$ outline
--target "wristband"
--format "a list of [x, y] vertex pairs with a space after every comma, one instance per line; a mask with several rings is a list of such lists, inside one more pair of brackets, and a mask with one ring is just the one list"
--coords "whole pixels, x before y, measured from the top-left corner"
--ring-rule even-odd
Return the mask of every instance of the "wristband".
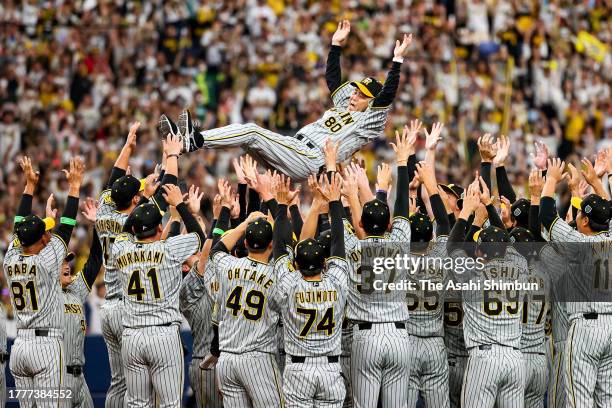
[[213, 234], [222, 235], [226, 232], [225, 231], [219, 228], [214, 228], [213, 230]]
[[166, 156], [168, 157], [166, 158], [176, 157], [178, 161], [179, 155], [177, 154], [171, 154]]
[[76, 221], [75, 219], [67, 217], [61, 217], [60, 219], [60, 223], [63, 224], [68, 225], [75, 226], [77, 222]]
[[21, 222], [25, 219], [23, 218], [25, 217], [21, 216], [18, 215], [14, 217], [14, 224], [16, 224]]
[[381, 189], [376, 189], [376, 193], [387, 193], [387, 190]]
[[394, 57], [393, 60], [393, 62], [403, 63], [404, 62], [404, 58], [402, 57]]

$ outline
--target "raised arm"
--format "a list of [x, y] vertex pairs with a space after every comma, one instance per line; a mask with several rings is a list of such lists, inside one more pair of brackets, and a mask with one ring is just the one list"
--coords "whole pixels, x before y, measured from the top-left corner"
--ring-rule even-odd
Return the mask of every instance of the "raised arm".
[[30, 158], [28, 156], [24, 156], [20, 161], [20, 166], [26, 178], [26, 185], [24, 189], [14, 221], [14, 227], [23, 220], [23, 218], [31, 214], [33, 197], [34, 192], [39, 179], [39, 172], [33, 170]]
[[83, 160], [79, 157], [71, 159], [69, 170], [63, 170], [69, 183], [69, 192], [64, 211], [60, 219], [60, 225], [55, 229], [55, 234], [62, 239], [67, 247], [73, 230], [73, 229], [76, 224], [76, 218], [78, 210], [80, 187], [82, 182], [84, 170], [85, 168]]
[[333, 93], [341, 84], [341, 71], [340, 60], [341, 48], [346, 44], [350, 31], [350, 24], [349, 20], [343, 20], [339, 22], [338, 27], [332, 38], [332, 44], [328, 56], [325, 76], [327, 85], [330, 92]]
[[493, 166], [495, 167], [497, 184], [499, 195], [507, 198], [512, 203], [516, 202], [516, 195], [509, 181], [505, 167], [505, 161], [509, 154], [510, 142], [508, 137], [501, 135], [498, 140], [497, 145], [497, 151], [493, 161]]
[[331, 227], [331, 256], [334, 257], [345, 258], [344, 229], [342, 218], [343, 218], [343, 207], [340, 199], [341, 197], [342, 177], [336, 172], [332, 177], [328, 188], [330, 201], [329, 202], [329, 212]]
[[181, 217], [188, 233], [195, 233], [199, 238], [199, 244], [198, 251], [202, 249], [206, 239], [204, 232], [198, 222], [190, 211], [187, 205], [183, 200], [183, 196], [179, 187], [175, 185], [169, 184], [161, 186], [164, 192], [164, 198], [168, 204], [174, 206]]
[[287, 215], [288, 205], [294, 198], [297, 195], [298, 191], [291, 191], [291, 180], [283, 175], [281, 175], [277, 188], [276, 197], [278, 204], [278, 209], [275, 217], [275, 221], [273, 231], [273, 254], [275, 261], [288, 253], [286, 248], [291, 245], [291, 225]]
[[401, 65], [407, 52], [408, 48], [412, 41], [412, 34], [407, 35], [405, 33], [402, 42], [396, 39], [396, 46], [395, 44], [393, 63], [381, 91], [375, 98], [372, 104], [372, 107], [387, 107], [392, 103], [396, 95], [399, 84], [400, 71]]
[[480, 171], [480, 175], [484, 180], [490, 191], [491, 189], [491, 170], [492, 162], [496, 154], [495, 147], [491, 134], [487, 133], [478, 139], [477, 143], [479, 151], [481, 158]]
[[399, 132], [396, 131], [396, 143], [390, 143], [396, 155], [397, 171], [398, 177], [396, 194], [396, 198], [393, 215], [395, 217], [399, 216], [407, 218], [409, 217], [409, 197], [408, 192], [410, 183], [407, 164], [411, 149], [415, 142], [412, 138], [416, 139], [416, 135], [408, 135], [405, 131], [400, 137]]
[[436, 237], [450, 234], [450, 224], [445, 207], [438, 190], [437, 182], [435, 176], [435, 172], [432, 165], [426, 163], [417, 165], [417, 172], [420, 178], [421, 178], [429, 196], [433, 213], [436, 223]]
[[[95, 227], [93, 230], [93, 235], [88, 258], [82, 270], [83, 277], [88, 289], [91, 290], [101, 268], [103, 260], [102, 248]], [[89, 197], [84, 204], [82, 213], [85, 218], [94, 225], [96, 220], [96, 202]]]
[[553, 224], [558, 217], [554, 196], [557, 183], [561, 180], [565, 164], [558, 158], [548, 159], [546, 179], [542, 191], [542, 196], [540, 202], [540, 209], [539, 216], [540, 224], [552, 234], [551, 228]]
[[130, 158], [136, 147], [136, 137], [137, 131], [140, 126], [140, 122], [134, 122], [131, 126], [125, 143], [112, 169], [106, 188], [111, 188], [113, 183], [118, 179], [126, 174]]
[[[163, 148], [166, 155], [166, 166], [165, 173], [161, 181], [162, 186], [165, 185], [178, 185], [178, 160], [182, 145], [182, 144], [178, 136], [170, 135], [163, 143]], [[151, 200], [156, 204], [160, 211], [166, 212], [168, 205], [164, 198], [163, 191], [162, 189], [158, 189]]]
[[426, 128], [423, 129], [426, 136], [426, 153], [425, 160], [428, 165], [433, 166], [435, 171], [435, 154], [437, 145], [441, 139], [441, 134], [444, 127], [444, 123], [437, 122], [432, 125], [431, 132], [428, 132]]
[[538, 241], [543, 241], [541, 234], [541, 231], [539, 217], [540, 202], [544, 181], [541, 170], [534, 169], [530, 174], [529, 179], [530, 204], [529, 221], [529, 229], [530, 231]]

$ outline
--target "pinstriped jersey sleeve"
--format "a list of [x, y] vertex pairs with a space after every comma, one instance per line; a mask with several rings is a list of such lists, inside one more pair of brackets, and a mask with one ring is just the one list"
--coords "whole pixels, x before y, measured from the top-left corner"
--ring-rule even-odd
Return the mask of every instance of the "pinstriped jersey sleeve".
[[59, 278], [59, 275], [63, 261], [67, 253], [67, 249], [66, 245], [62, 239], [58, 235], [53, 235], [47, 246], [42, 250], [40, 254], [42, 259], [46, 261], [50, 267], [49, 269], [54, 277]]
[[410, 242], [411, 235], [411, 231], [410, 224], [408, 219], [400, 216], [398, 216], [393, 219], [391, 232], [389, 238], [392, 241]]
[[288, 274], [296, 273], [293, 267], [292, 262], [293, 260], [288, 254], [277, 259], [274, 264], [274, 271], [276, 276], [279, 281], [282, 281]]
[[341, 288], [346, 288], [348, 285], [349, 267], [348, 262], [344, 259], [336, 257], [331, 257], [327, 259], [327, 269], [325, 274], [333, 277]]
[[335, 107], [341, 109], [345, 109], [348, 107], [348, 103], [351, 95], [354, 89], [349, 82], [345, 82], [345, 83], [341, 85], [334, 91], [332, 95], [332, 100]]
[[176, 236], [167, 239], [166, 244], [169, 257], [182, 263], [183, 262], [192, 255], [196, 253], [199, 249], [200, 239], [198, 235], [194, 233], [188, 233], [188, 234]]
[[68, 286], [68, 290], [72, 293], [77, 297], [78, 297], [82, 304], [85, 301], [90, 293], [90, 289], [85, 281], [85, 278], [82, 272], [79, 272], [76, 276], [73, 282]]
[[359, 244], [359, 240], [354, 233], [351, 225], [348, 220], [344, 219], [343, 221], [344, 227], [344, 233], [345, 251], [348, 255], [348, 253], [354, 251], [358, 248]]
[[197, 264], [195, 264], [181, 282], [181, 287], [179, 297], [179, 304], [181, 311], [187, 308], [191, 305], [199, 301], [206, 293], [206, 284], [205, 279], [196, 272]]
[[369, 107], [363, 120], [361, 129], [362, 128], [364, 132], [362, 136], [370, 139], [378, 138], [385, 129], [389, 112], [390, 112], [391, 106], [385, 107]]
[[98, 199], [98, 203], [97, 216], [106, 215], [114, 211], [116, 207], [111, 197], [111, 190], [110, 189], [103, 191], [100, 195]]

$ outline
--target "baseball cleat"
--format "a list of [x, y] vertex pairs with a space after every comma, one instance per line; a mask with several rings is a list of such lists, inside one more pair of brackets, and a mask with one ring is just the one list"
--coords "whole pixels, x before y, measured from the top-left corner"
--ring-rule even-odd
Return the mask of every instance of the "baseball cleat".
[[161, 139], [165, 140], [169, 133], [170, 134], [181, 137], [181, 135], [178, 128], [175, 123], [170, 120], [164, 113], [160, 117], [157, 127], [159, 135], [160, 135]]
[[184, 137], [182, 138], [183, 148], [183, 152], [190, 152], [190, 149], [193, 136], [194, 128], [190, 111], [186, 109], [181, 112], [178, 118], [178, 123], [180, 134]]

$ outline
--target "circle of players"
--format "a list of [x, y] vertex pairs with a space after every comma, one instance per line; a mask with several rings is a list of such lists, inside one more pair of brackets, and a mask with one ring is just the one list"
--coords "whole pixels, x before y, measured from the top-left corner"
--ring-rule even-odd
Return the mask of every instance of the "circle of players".
[[[108, 348], [112, 376], [106, 407], [180, 407], [182, 399], [184, 354], [178, 328], [184, 315], [195, 339], [188, 376], [199, 406], [254, 407], [304, 406], [415, 407], [419, 398], [428, 407], [543, 407], [579, 407], [612, 407], [612, 302], [553, 302], [555, 272], [568, 268], [555, 244], [609, 241], [610, 198], [600, 179], [612, 173], [612, 152], [600, 151], [594, 165], [585, 158], [582, 170], [549, 156], [544, 145], [536, 145], [535, 168], [529, 175], [529, 199], [516, 197], [503, 166], [509, 155], [510, 139], [483, 135], [478, 143], [482, 163], [474, 181], [466, 188], [436, 183], [434, 155], [444, 125], [436, 124], [426, 134], [425, 161], [417, 163], [415, 145], [422, 126], [417, 119], [395, 136], [396, 181], [390, 165], [383, 163], [378, 169], [375, 195], [372, 191], [364, 168], [355, 161], [341, 168], [336, 162], [337, 144], [325, 144], [325, 172], [307, 179], [313, 202], [304, 220], [300, 212], [300, 191], [285, 176], [258, 170], [256, 162], [247, 155], [233, 161], [238, 183], [236, 192], [227, 180], [219, 180], [213, 208], [214, 221], [207, 234], [200, 210], [202, 195], [197, 187], [179, 189], [178, 168], [182, 147], [180, 138], [169, 134], [163, 142], [163, 164], [143, 180], [125, 172], [136, 145], [138, 122], [133, 125], [98, 202], [88, 199], [82, 207], [83, 218], [94, 226], [88, 263], [77, 273], [71, 270], [72, 253], [66, 252], [76, 220], [84, 165], [79, 158], [72, 159], [66, 173], [70, 193], [59, 221], [50, 196], [44, 218], [32, 214], [32, 198], [39, 177], [27, 156], [20, 163], [27, 183], [15, 218], [14, 238], [5, 255], [4, 268], [19, 329], [9, 363], [18, 389], [70, 390], [70, 406], [94, 406], [83, 376], [85, 325], [82, 305], [103, 265], [107, 299], [101, 311], [103, 334]], [[540, 279], [544, 296], [529, 302], [499, 303], [494, 311], [489, 302], [445, 301], [443, 291], [431, 299], [408, 289], [398, 290], [402, 301], [390, 301], [373, 289], [360, 265], [366, 248], [406, 243], [412, 257], [484, 257], [484, 274], [507, 266], [523, 280]], [[565, 221], [556, 214], [555, 189], [565, 179], [574, 198]], [[23, 406], [56, 406], [58, 396], [42, 398], [19, 398]], [[438, 270], [422, 272], [438, 283], [461, 277]], [[493, 171], [501, 202], [501, 212], [491, 190]], [[536, 252], [519, 250], [517, 243], [540, 244]], [[505, 243], [497, 253], [486, 252], [485, 243]], [[387, 283], [399, 283], [401, 276], [382, 275]], [[394, 183], [396, 189], [392, 214], [388, 201]], [[462, 249], [460, 243], [472, 243], [474, 252]], [[9, 361], [4, 349], [2, 363]]]

